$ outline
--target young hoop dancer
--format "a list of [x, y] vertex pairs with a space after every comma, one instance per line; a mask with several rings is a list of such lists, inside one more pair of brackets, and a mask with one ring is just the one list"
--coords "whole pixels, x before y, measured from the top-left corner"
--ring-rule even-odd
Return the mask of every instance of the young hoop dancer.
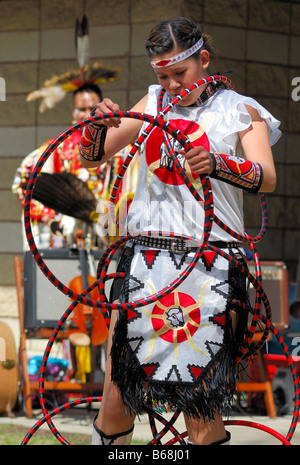
[[[180, 286], [153, 304], [138, 308], [133, 311], [111, 311], [110, 345], [103, 397], [99, 414], [94, 424], [93, 444], [130, 444], [135, 416], [151, 408], [152, 403], [183, 410], [190, 444], [229, 444], [230, 434], [225, 431], [222, 416], [228, 415], [237, 379], [237, 365], [235, 360], [244, 337], [247, 323], [247, 312], [234, 302], [247, 302], [246, 280], [226, 259], [208, 248], [203, 253], [191, 273]], [[140, 236], [128, 242], [124, 249], [119, 268], [125, 272], [120, 294], [116, 296], [122, 302], [130, 302], [147, 297], [168, 286], [190, 263], [203, 232], [204, 211], [202, 202], [196, 201], [178, 173], [169, 152], [171, 146], [191, 182], [203, 200], [203, 189], [198, 175], [210, 175], [215, 213], [229, 228], [244, 236], [243, 211], [243, 190], [254, 193], [274, 191], [276, 176], [271, 148], [280, 135], [279, 122], [256, 101], [228, 89], [206, 83], [186, 96], [166, 114], [166, 119], [189, 138], [194, 148], [186, 151], [170, 136], [166, 138], [160, 128], [154, 127], [142, 145], [138, 182], [134, 199], [129, 210], [127, 228], [129, 233]], [[154, 115], [158, 113], [158, 100], [161, 89], [165, 90], [162, 108], [185, 89], [209, 75], [210, 49], [207, 38], [194, 23], [184, 17], [161, 22], [153, 28], [146, 43], [146, 50], [159, 84], [150, 86], [147, 95], [133, 107], [132, 111]], [[126, 145], [133, 142], [148, 124], [138, 120], [112, 118], [85, 128], [81, 149], [82, 161], [86, 167], [94, 167], [105, 162]], [[245, 253], [235, 238], [214, 223], [208, 241], [245, 263]], [[96, 108], [96, 115], [119, 110], [119, 106], [106, 97]], [[164, 231], [164, 238], [147, 237], [148, 231]], [[182, 238], [190, 237], [190, 240], [174, 240], [174, 235]]]

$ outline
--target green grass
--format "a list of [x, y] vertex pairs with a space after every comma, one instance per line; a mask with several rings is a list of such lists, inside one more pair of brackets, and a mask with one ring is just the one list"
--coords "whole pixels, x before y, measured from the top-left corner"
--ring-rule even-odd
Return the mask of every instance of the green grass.
[[[29, 429], [18, 425], [8, 424], [0, 425], [0, 445], [21, 445], [22, 442]], [[61, 445], [57, 438], [55, 438], [51, 431], [43, 430], [37, 430], [29, 440], [28, 445]], [[65, 436], [62, 432], [63, 437], [71, 444], [78, 445], [91, 445], [91, 436], [82, 434], [65, 433]]]
[[[0, 446], [4, 445], [13, 446], [21, 444], [26, 434], [28, 433], [29, 429], [18, 425], [8, 424], [0, 425]], [[60, 441], [50, 431], [38, 429], [33, 435], [30, 439], [27, 445], [61, 445]], [[91, 435], [82, 434], [66, 433], [61, 433], [66, 440], [72, 445], [91, 445]], [[143, 442], [143, 441], [134, 440], [132, 443], [134, 445], [140, 445], [147, 444], [148, 441]]]

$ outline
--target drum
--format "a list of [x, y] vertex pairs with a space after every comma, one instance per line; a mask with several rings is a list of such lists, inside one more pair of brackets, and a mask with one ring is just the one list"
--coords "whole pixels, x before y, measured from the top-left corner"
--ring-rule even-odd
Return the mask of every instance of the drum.
[[10, 416], [12, 416], [12, 411], [16, 404], [18, 393], [18, 369], [16, 351], [15, 341], [13, 333], [10, 327], [7, 323], [0, 321], [0, 413], [6, 413]]

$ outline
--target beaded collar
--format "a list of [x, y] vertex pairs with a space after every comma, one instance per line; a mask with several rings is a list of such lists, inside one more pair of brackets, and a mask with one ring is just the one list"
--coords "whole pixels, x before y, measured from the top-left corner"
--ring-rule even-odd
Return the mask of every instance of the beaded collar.
[[209, 83], [206, 88], [201, 94], [197, 100], [193, 104], [189, 105], [189, 107], [193, 107], [202, 105], [204, 103], [211, 97], [216, 93], [219, 88], [221, 84], [219, 82], [218, 84], [214, 83]]

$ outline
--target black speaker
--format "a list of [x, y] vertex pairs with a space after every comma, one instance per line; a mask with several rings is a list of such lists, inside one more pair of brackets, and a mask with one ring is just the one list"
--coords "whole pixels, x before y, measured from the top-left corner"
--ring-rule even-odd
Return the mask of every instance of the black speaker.
[[[284, 262], [262, 261], [261, 264], [262, 287], [269, 301], [272, 314], [272, 322], [278, 330], [286, 329], [290, 325], [289, 310], [289, 299], [288, 292], [289, 294], [288, 281], [288, 273], [287, 268]], [[255, 300], [255, 291], [254, 286], [250, 285], [249, 293], [251, 305], [254, 306]], [[251, 262], [248, 264], [250, 273], [255, 277], [255, 265]], [[262, 305], [261, 312], [265, 315], [263, 304]]]
[[[48, 328], [53, 329], [71, 303], [72, 299], [65, 295], [52, 284], [44, 275], [35, 262], [33, 257], [30, 251], [24, 253], [24, 269], [23, 273], [24, 281], [24, 328], [28, 330], [31, 329]], [[77, 276], [81, 275], [79, 253], [77, 248], [65, 247], [64, 248], [39, 250], [41, 256], [44, 261], [50, 270], [62, 283], [68, 287], [71, 280]], [[96, 269], [103, 252], [102, 250], [92, 250], [91, 255], [95, 265]], [[116, 268], [116, 259], [113, 259], [109, 268], [109, 272], [114, 272]], [[108, 296], [111, 281], [107, 282], [105, 291]], [[90, 271], [91, 276], [95, 276], [94, 272]]]

